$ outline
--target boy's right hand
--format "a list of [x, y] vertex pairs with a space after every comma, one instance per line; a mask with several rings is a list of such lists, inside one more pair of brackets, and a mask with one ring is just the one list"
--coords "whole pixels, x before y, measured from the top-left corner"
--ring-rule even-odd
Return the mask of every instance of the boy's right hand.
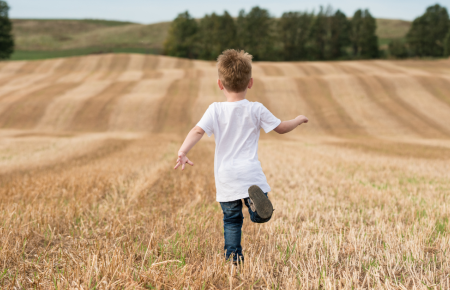
[[183, 152], [179, 152], [177, 162], [174, 168], [175, 169], [177, 169], [180, 165], [182, 166], [182, 170], [184, 170], [185, 166], [186, 163], [192, 166], [194, 165], [194, 163], [188, 159], [185, 153]]
[[301, 125], [303, 123], [307, 123], [309, 121], [307, 117], [303, 115], [300, 115], [295, 118], [296, 119], [299, 121], [299, 125]]

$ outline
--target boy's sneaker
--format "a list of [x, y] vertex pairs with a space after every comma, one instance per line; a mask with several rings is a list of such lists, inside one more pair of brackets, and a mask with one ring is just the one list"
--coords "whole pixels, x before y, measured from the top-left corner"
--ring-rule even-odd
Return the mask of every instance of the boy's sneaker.
[[256, 185], [252, 185], [248, 190], [249, 196], [249, 204], [252, 211], [257, 213], [260, 217], [264, 219], [269, 218], [272, 214], [274, 210], [273, 211], [273, 206], [271, 202], [267, 197], [263, 191], [257, 186]]

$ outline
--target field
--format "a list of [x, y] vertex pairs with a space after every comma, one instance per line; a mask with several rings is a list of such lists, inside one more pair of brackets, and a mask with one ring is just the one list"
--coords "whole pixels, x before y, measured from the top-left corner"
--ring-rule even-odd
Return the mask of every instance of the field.
[[[160, 54], [163, 48], [163, 44], [170, 26], [170, 22], [164, 22], [145, 25], [136, 23], [104, 20], [72, 20], [56, 19], [52, 20], [22, 19], [13, 19], [13, 32], [16, 44], [16, 51], [12, 56], [12, 60], [31, 60], [86, 55], [96, 53], [114, 52], [143, 53]], [[392, 39], [404, 38], [412, 22], [392, 19], [377, 19], [377, 34], [380, 39], [381, 48], [386, 49], [387, 45]]]
[[0, 288], [5, 289], [416, 289], [450, 289], [450, 178], [450, 61], [385, 61], [254, 63], [255, 84], [248, 96], [249, 100], [261, 102], [284, 121], [304, 113], [311, 121], [288, 135], [261, 134], [259, 157], [273, 191], [269, 194], [276, 210], [268, 224], [252, 224], [245, 212], [243, 236], [245, 264], [238, 269], [223, 259], [223, 230], [221, 209], [215, 198], [213, 171], [214, 140], [205, 136], [188, 156], [196, 164], [182, 172], [173, 170], [177, 151], [188, 130], [194, 126], [210, 103], [225, 100], [217, 88], [214, 63], [140, 54], [105, 54], [52, 60], [1, 62], [0, 68]]

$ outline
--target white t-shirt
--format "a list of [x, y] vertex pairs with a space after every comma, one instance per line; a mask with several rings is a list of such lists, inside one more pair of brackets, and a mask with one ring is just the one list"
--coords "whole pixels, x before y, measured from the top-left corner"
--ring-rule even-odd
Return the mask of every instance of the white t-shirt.
[[256, 102], [250, 102], [245, 99], [237, 102], [218, 102], [211, 104], [197, 125], [203, 129], [208, 136], [215, 135], [215, 140], [216, 144], [214, 168], [216, 188], [217, 191], [216, 196], [217, 201], [222, 202], [234, 201], [240, 199], [248, 197], [248, 188], [253, 185], [259, 186], [265, 193], [271, 190], [268, 184], [257, 155], [259, 135], [262, 127], [266, 133], [271, 131], [281, 123], [280, 119], [276, 118], [271, 112], [260, 103]]

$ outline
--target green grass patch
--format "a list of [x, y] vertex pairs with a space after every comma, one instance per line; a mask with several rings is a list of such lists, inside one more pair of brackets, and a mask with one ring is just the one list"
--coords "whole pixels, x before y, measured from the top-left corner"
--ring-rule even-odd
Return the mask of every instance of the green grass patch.
[[101, 48], [83, 48], [81, 49], [64, 50], [52, 51], [15, 51], [11, 57], [11, 60], [38, 60], [47, 59], [68, 57], [88, 55], [92, 54], [113, 53], [128, 53], [151, 54], [159, 54], [160, 50], [156, 49], [136, 48], [113, 48], [109, 49]]
[[12, 18], [13, 22], [22, 21], [38, 21], [43, 22], [62, 21], [66, 21], [81, 22], [100, 25], [107, 26], [117, 26], [133, 24], [138, 24], [134, 22], [124, 21], [111, 20], [95, 19], [38, 19], [28, 18], [24, 19], [18, 18], [17, 19], [13, 19]]
[[134, 22], [122, 21], [109, 20], [95, 19], [82, 19], [78, 21], [89, 23], [98, 24], [106, 26], [119, 26], [133, 24], [138, 24]]

